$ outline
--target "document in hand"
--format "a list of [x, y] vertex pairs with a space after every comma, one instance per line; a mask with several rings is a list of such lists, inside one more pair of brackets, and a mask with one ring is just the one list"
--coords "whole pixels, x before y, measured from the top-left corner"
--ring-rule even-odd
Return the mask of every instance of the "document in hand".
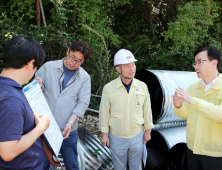
[[143, 143], [143, 151], [142, 155], [143, 159], [142, 157], [144, 166], [145, 167], [148, 153], [147, 152], [146, 145], [147, 144]]
[[45, 114], [43, 115], [48, 115], [50, 119], [50, 125], [49, 127], [44, 133], [50, 145], [56, 156], [58, 156], [63, 140], [63, 136], [55, 119], [49, 107], [45, 98], [37, 81], [38, 80], [34, 80], [34, 81], [27, 85], [23, 88], [23, 92], [25, 95], [33, 112], [34, 113], [39, 116], [40, 115]]

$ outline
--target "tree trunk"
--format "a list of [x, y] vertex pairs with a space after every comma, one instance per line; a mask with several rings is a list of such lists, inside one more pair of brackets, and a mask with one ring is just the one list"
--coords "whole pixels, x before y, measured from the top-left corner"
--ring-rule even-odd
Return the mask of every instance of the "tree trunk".
[[207, 8], [206, 13], [209, 14], [210, 14], [210, 6], [211, 0], [208, 0]]
[[76, 22], [76, 6], [75, 4], [73, 8], [74, 12], [73, 21]]
[[42, 2], [42, 0], [39, 0], [40, 4], [41, 11], [42, 13], [42, 17], [44, 25], [44, 27], [47, 27], [44, 13]]
[[150, 19], [151, 27], [153, 25], [152, 22], [152, 0], [150, 0]]
[[176, 0], [175, 4], [176, 6], [176, 12], [177, 14], [178, 4], [178, 0]]
[[36, 8], [37, 22], [37, 26], [40, 27], [40, 5], [39, 0], [36, 0]]

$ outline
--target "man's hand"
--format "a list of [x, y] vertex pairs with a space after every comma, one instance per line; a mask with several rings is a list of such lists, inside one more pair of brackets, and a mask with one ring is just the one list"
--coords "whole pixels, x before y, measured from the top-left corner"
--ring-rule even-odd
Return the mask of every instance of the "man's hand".
[[185, 90], [180, 87], [178, 89], [177, 87], [175, 93], [176, 93], [179, 100], [180, 102], [181, 100], [181, 99], [186, 101], [186, 102], [190, 104], [192, 99], [192, 96], [185, 91]]
[[107, 145], [109, 148], [109, 141], [108, 134], [106, 133], [102, 133], [102, 137], [101, 137], [100, 141], [105, 147]]
[[146, 131], [143, 136], [143, 143], [147, 144], [146, 143], [151, 139], [151, 134], [150, 136], [151, 129], [150, 129], [146, 130]]
[[35, 80], [37, 80], [40, 86], [41, 88], [42, 86], [42, 79], [40, 77], [36, 77]]
[[60, 162], [56, 162], [53, 158], [53, 155], [55, 155], [52, 149], [48, 149], [50, 150], [46, 150], [45, 153], [46, 156], [48, 160], [51, 165], [56, 167], [59, 166], [60, 166]]
[[44, 138], [43, 137], [42, 135], [41, 137], [44, 149], [44, 152], [49, 162], [52, 166], [60, 166], [60, 163], [55, 161], [53, 158], [53, 155], [55, 155], [52, 149], [50, 149], [46, 143]]
[[71, 123], [66, 123], [64, 127], [64, 129], [62, 133], [64, 137], [64, 139], [68, 138], [71, 131], [71, 127], [72, 127]]
[[173, 96], [173, 103], [176, 108], [180, 108], [182, 105], [184, 100], [180, 97], [179, 97], [177, 92], [175, 90], [175, 92]]
[[43, 115], [37, 116], [35, 113], [34, 115], [36, 127], [38, 127], [42, 129], [43, 131], [43, 132], [49, 128], [50, 124], [50, 120], [48, 116], [47, 115]]

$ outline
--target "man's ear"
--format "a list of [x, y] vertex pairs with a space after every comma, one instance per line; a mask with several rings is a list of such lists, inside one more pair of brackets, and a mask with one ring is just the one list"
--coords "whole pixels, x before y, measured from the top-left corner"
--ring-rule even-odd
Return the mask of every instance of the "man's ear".
[[68, 47], [67, 54], [67, 56], [70, 51], [70, 49]]
[[33, 70], [34, 68], [34, 64], [35, 60], [33, 58], [31, 61], [27, 62], [27, 65], [26, 65], [29, 70]]
[[213, 60], [213, 66], [217, 69], [218, 60], [214, 59], [216, 60]]
[[116, 66], [116, 69], [120, 74], [121, 70], [120, 72], [120, 67], [118, 66]]

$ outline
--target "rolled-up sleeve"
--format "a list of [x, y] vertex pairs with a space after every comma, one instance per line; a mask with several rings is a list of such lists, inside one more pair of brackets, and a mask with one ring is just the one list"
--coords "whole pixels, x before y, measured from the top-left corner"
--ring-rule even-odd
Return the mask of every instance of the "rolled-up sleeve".
[[143, 107], [144, 121], [144, 126], [145, 130], [146, 130], [150, 129], [154, 127], [152, 117], [151, 104], [150, 99], [150, 95], [148, 91], [147, 86], [146, 87], [145, 99]]
[[99, 110], [99, 127], [101, 132], [104, 133], [108, 133], [109, 131], [109, 126], [110, 110], [110, 103], [106, 87], [106, 85], [103, 90], [102, 97]]
[[86, 76], [84, 81], [81, 87], [78, 95], [78, 99], [77, 104], [74, 108], [72, 112], [74, 114], [81, 118], [83, 118], [84, 114], [85, 114], [86, 110], [88, 107], [90, 101], [91, 89], [91, 80], [89, 76]]

